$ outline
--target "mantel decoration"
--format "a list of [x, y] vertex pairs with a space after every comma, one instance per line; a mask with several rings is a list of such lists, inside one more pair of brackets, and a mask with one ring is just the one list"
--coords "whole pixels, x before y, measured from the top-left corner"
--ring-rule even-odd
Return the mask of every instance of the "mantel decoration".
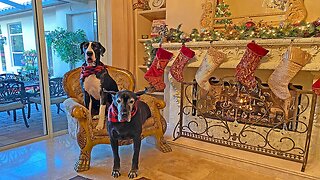
[[152, 63], [153, 58], [157, 50], [152, 46], [152, 43], [160, 43], [161, 39], [163, 42], [176, 43], [180, 43], [192, 41], [194, 42], [203, 41], [213, 41], [236, 40], [243, 40], [266, 39], [287, 39], [316, 37], [320, 37], [320, 17], [318, 19], [312, 22], [302, 22], [298, 24], [286, 24], [288, 25], [281, 24], [278, 26], [272, 26], [262, 21], [257, 22], [249, 21], [239, 25], [234, 24], [226, 25], [224, 29], [210, 30], [199, 30], [196, 28], [192, 29], [191, 33], [189, 34], [180, 30], [182, 23], [176, 28], [170, 28], [167, 33], [165, 33], [164, 37], [160, 36], [153, 37], [151, 40], [144, 43], [145, 47], [145, 51], [147, 55], [147, 59], [145, 64], [149, 67]]
[[[239, 40], [262, 39], [270, 39], [293, 38], [299, 38], [320, 37], [320, 17], [318, 19], [312, 22], [306, 22], [304, 21], [298, 24], [287, 24], [289, 25], [281, 24], [278, 26], [273, 26], [269, 25], [263, 21], [255, 22], [251, 20], [242, 24], [238, 25], [234, 24], [226, 25], [224, 29], [204, 30], [192, 29], [191, 33], [189, 34], [180, 30], [181, 24], [176, 28], [170, 28], [169, 32], [165, 37], [165, 41], [170, 43], [179, 42], [179, 43], [183, 42], [194, 41], [192, 42], [201, 41], [209, 41], [232, 40]], [[161, 38], [158, 35], [151, 40], [152, 43], [159, 43]]]
[[[215, 17], [220, 18], [226, 17], [230, 17], [231, 15], [230, 8], [229, 10], [229, 5], [227, 4], [223, 1], [219, 1], [216, 7]], [[214, 21], [215, 24], [232, 24], [232, 20], [230, 19], [221, 19], [219, 20], [219, 19]]]

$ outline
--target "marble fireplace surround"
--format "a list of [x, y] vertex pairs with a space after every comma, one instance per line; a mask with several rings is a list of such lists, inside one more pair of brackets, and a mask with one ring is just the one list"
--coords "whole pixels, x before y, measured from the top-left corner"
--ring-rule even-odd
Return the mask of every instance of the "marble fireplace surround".
[[[296, 39], [254, 39], [255, 42], [269, 50], [267, 56], [262, 59], [260, 65], [254, 74], [266, 83], [269, 76], [282, 60], [282, 55], [289, 46], [295, 46], [307, 51], [312, 55], [312, 59], [293, 79], [290, 83], [302, 85], [304, 90], [310, 90], [313, 82], [320, 78], [320, 38], [300, 38]], [[192, 81], [197, 70], [201, 63], [207, 49], [211, 46], [227, 54], [227, 61], [222, 64], [212, 75], [216, 77], [232, 76], [236, 67], [244, 53], [247, 45], [251, 40], [229, 40], [227, 41], [215, 41], [210, 44], [210, 42], [187, 42], [185, 45], [195, 51], [197, 55], [185, 66], [184, 73], [185, 81], [190, 82]], [[178, 111], [179, 113], [180, 89], [180, 83], [176, 82], [168, 72], [176, 56], [178, 55], [182, 43], [165, 43], [161, 46], [174, 54], [174, 56], [168, 64], [165, 74], [165, 82], [167, 86], [164, 92], [164, 98], [167, 104], [167, 105], [164, 111], [164, 115], [169, 125], [169, 129], [172, 129], [176, 124], [179, 119]], [[314, 121], [309, 154], [308, 163], [315, 162], [320, 162], [320, 121], [319, 119], [320, 103], [317, 103], [315, 117]], [[154, 47], [159, 47], [159, 44], [154, 44]], [[320, 164], [316, 167], [320, 169]], [[307, 166], [306, 173], [308, 170], [308, 164]]]

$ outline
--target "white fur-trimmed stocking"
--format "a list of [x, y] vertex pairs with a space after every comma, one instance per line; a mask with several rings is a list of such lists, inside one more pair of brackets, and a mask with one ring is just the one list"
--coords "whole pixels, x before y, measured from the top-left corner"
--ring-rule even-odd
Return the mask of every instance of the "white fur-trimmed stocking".
[[223, 53], [218, 51], [212, 47], [210, 47], [207, 51], [207, 52], [199, 68], [196, 73], [195, 78], [200, 87], [205, 90], [208, 91], [210, 90], [210, 86], [209, 79], [212, 74], [215, 70], [217, 68], [224, 62], [226, 58], [226, 54]]
[[308, 52], [304, 51], [299, 48], [295, 47], [289, 47], [285, 53], [284, 53], [282, 62], [278, 65], [274, 71], [270, 76], [268, 80], [268, 84], [273, 93], [279, 98], [284, 100], [290, 98], [291, 96], [290, 91], [289, 93], [288, 85], [295, 75], [311, 60], [311, 56]]

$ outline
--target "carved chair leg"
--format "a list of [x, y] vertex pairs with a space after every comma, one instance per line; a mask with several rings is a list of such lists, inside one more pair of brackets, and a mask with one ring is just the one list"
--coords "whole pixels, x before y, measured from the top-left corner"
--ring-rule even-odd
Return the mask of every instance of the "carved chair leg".
[[157, 149], [164, 153], [171, 152], [172, 150], [170, 146], [168, 145], [166, 141], [162, 135], [155, 135], [156, 143], [156, 145]]
[[89, 170], [90, 168], [91, 153], [92, 147], [89, 147], [88, 145], [83, 149], [82, 149], [80, 154], [79, 159], [75, 164], [74, 168], [76, 172], [81, 172]]

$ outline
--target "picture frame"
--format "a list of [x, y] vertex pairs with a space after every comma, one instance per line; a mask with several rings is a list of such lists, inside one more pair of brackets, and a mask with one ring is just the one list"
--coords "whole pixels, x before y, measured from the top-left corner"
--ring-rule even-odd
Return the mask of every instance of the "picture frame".
[[159, 35], [159, 32], [161, 28], [161, 26], [166, 25], [166, 20], [164, 19], [160, 19], [156, 20], [153, 20], [151, 28], [151, 37], [154, 37]]

